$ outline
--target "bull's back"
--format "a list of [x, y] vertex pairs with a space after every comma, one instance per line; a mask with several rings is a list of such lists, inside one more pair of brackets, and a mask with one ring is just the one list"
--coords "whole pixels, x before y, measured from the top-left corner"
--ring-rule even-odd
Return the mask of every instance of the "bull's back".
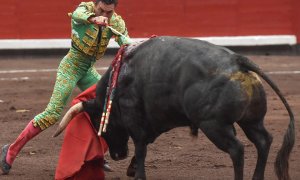
[[219, 73], [231, 73], [240, 70], [235, 59], [236, 54], [225, 48], [214, 45], [205, 41], [196, 40], [192, 39], [175, 37], [162, 36], [162, 37], [153, 38], [141, 44], [132, 54], [128, 65], [134, 70], [137, 77], [143, 77], [145, 76], [149, 79], [142, 79], [148, 82], [155, 82], [153, 81], [173, 83], [178, 81], [180, 75], [188, 73], [195, 76], [201, 78], [213, 77]]
[[[172, 122], [179, 121], [176, 125], [191, 125], [187, 114], [192, 114], [197, 111], [200, 116], [214, 114], [215, 111], [219, 111], [220, 107], [226, 107], [230, 109], [230, 106], [244, 108], [245, 102], [249, 100], [246, 96], [251, 90], [253, 81], [244, 86], [242, 78], [247, 79], [248, 74], [241, 69], [236, 60], [238, 56], [228, 49], [214, 45], [204, 41], [173, 37], [158, 37], [149, 40], [140, 45], [131, 55], [129, 61], [126, 61], [128, 79], [132, 79], [129, 84], [131, 91], [125, 92], [137, 96], [144, 101], [139, 105], [144, 107], [147, 116], [158, 120], [158, 124], [162, 124], [162, 120], [166, 117], [168, 121], [173, 118]], [[225, 98], [231, 98], [231, 104]], [[234, 109], [239, 113], [241, 109]], [[224, 116], [228, 114], [219, 114]]]
[[236, 55], [231, 51], [222, 47], [217, 46], [204, 41], [183, 38], [163, 36], [163, 37], [152, 38], [140, 45], [132, 54], [126, 65], [129, 78], [134, 78], [134, 84], [141, 84], [145, 87], [159, 88], [161, 92], [165, 90], [168, 94], [171, 91], [184, 91], [189, 86], [194, 83], [201, 83], [205, 84], [209, 82], [213, 79], [220, 78], [219, 76], [227, 76], [232, 73], [240, 71], [240, 68], [236, 61]]

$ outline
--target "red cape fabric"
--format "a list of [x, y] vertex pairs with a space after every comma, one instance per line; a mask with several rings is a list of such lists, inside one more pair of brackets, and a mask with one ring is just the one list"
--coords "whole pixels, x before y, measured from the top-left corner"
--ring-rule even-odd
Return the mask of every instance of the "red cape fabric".
[[[73, 180], [100, 180], [104, 179], [103, 164], [103, 159], [104, 153], [108, 150], [108, 146], [103, 138], [97, 136], [97, 132], [95, 130], [92, 125], [89, 117], [87, 113], [83, 112], [76, 115], [66, 128], [63, 142], [55, 175], [55, 180], [66, 180], [64, 179]], [[78, 96], [72, 101], [72, 105], [82, 101], [94, 98], [96, 90], [96, 84], [86, 90]]]

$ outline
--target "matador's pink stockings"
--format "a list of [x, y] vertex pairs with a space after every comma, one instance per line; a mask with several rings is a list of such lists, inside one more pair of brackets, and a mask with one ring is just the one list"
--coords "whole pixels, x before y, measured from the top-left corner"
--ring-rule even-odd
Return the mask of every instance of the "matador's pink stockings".
[[21, 150], [25, 144], [42, 131], [39, 127], [34, 127], [33, 124], [33, 120], [31, 120], [28, 124], [15, 141], [15, 142], [10, 145], [6, 158], [6, 162], [10, 165], [12, 165], [13, 162], [18, 154]]

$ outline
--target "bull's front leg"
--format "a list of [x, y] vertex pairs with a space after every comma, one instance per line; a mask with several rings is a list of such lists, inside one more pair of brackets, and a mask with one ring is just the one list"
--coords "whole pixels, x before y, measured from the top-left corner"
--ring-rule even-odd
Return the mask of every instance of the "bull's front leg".
[[135, 158], [137, 167], [136, 169], [135, 176], [135, 180], [144, 180], [146, 179], [145, 166], [145, 160], [147, 152], [147, 145], [145, 143], [139, 142], [135, 142]]
[[130, 164], [127, 169], [126, 175], [130, 177], [134, 177], [136, 172], [136, 160], [134, 155], [131, 160]]

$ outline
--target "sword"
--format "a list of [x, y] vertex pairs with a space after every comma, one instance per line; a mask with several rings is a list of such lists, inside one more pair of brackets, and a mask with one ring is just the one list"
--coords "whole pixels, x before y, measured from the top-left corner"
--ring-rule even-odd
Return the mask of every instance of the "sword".
[[128, 37], [119, 32], [115, 29], [108, 25], [105, 27], [108, 27], [110, 29], [115, 33], [123, 37], [124, 38], [128, 38]]
[[102, 27], [106, 27], [110, 29], [116, 34], [121, 36], [126, 39], [130, 42], [132, 42], [132, 40], [128, 37], [124, 35], [109, 25], [105, 23], [96, 23]]

